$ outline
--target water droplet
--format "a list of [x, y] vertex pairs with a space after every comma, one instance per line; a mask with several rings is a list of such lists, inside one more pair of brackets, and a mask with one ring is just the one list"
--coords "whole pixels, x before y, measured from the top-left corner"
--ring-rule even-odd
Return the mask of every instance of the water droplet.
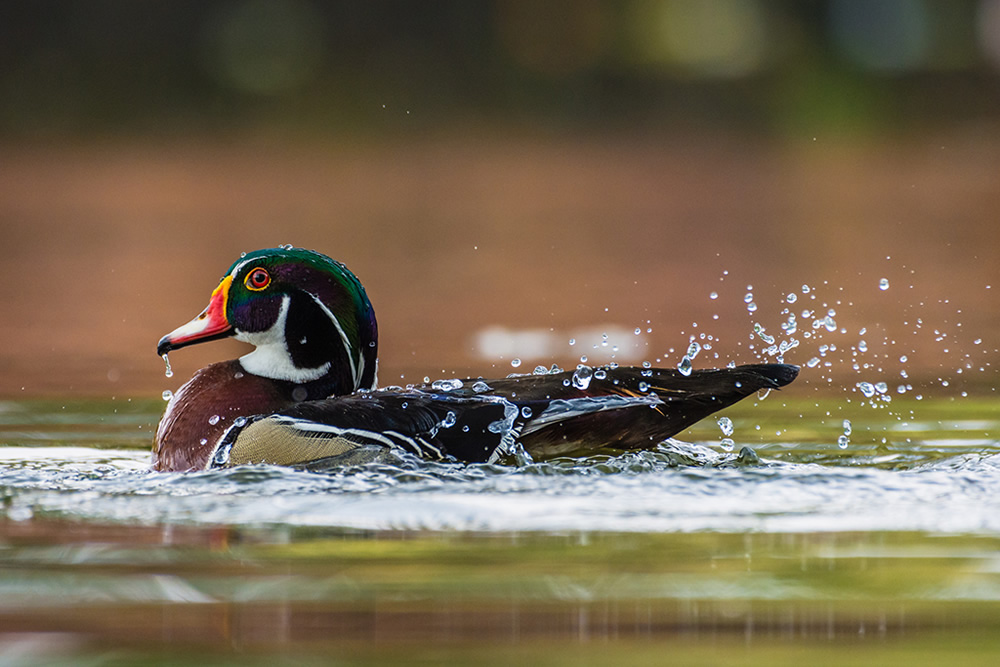
[[172, 391], [168, 390], [164, 390], [162, 393], [162, 399], [165, 401], [170, 401], [173, 396], [173, 395]]
[[874, 385], [868, 382], [859, 382], [856, 386], [866, 398], [870, 398], [875, 395], [876, 391]]
[[649, 389], [649, 384], [643, 381], [638, 384], [638, 388], [640, 392], [647, 392]]
[[849, 419], [844, 419], [842, 424], [843, 430], [845, 436], [850, 436], [852, 433], [852, 425]]
[[733, 439], [727, 437], [720, 440], [720, 446], [724, 451], [729, 452], [733, 451], [734, 447], [734, 443]]
[[858, 343], [857, 347], [860, 352], [867, 352], [868, 348], [867, 342], [863, 340], [862, 340]]
[[801, 290], [803, 294], [808, 294], [810, 291], [810, 287], [807, 285], [803, 284]]
[[606, 379], [607, 375], [607, 371], [603, 369], [599, 369], [594, 372], [594, 378], [600, 380]]
[[208, 442], [206, 438], [203, 438], [199, 441], [202, 446], [207, 445], [207, 441]]
[[238, 371], [234, 373], [234, 379], [240, 379], [244, 377], [244, 373], [242, 371]]
[[642, 332], [641, 328], [640, 327], [636, 327], [634, 330], [634, 334], [636, 335], [640, 335]]
[[580, 390], [585, 390], [588, 388], [592, 378], [593, 372], [591, 368], [583, 364], [577, 365], [577, 367], [572, 376], [572, 383], [574, 387]]
[[732, 435], [734, 431], [734, 427], [732, 422], [730, 418], [726, 417], [718, 417], [717, 422], [724, 436], [728, 437]]
[[521, 414], [523, 418], [527, 419], [531, 417], [533, 413], [529, 406], [523, 406], [521, 409]]
[[577, 343], [576, 342], [575, 338], [570, 338], [568, 342], [569, 346], [573, 346]]
[[748, 312], [755, 312], [758, 308], [756, 303], [752, 302], [748, 303], [747, 308]]
[[173, 372], [169, 361], [168, 354], [162, 354], [162, 358], [165, 364], [165, 375], [168, 379], [173, 376]]
[[754, 323], [753, 329], [760, 339], [769, 345], [773, 345], [775, 341], [774, 337], [768, 334], [766, 334], [765, 329], [760, 323]]
[[849, 444], [849, 440], [848, 436], [844, 435], [840, 435], [837, 442], [840, 449], [846, 449]]
[[487, 383], [481, 380], [474, 383], [472, 387], [473, 391], [480, 393], [492, 390]]
[[814, 368], [820, 364], [821, 360], [817, 357], [813, 357], [808, 361], [806, 365], [810, 368]]
[[744, 297], [744, 302], [748, 304], [750, 304], [753, 300], [753, 294], [749, 291]]
[[217, 424], [220, 420], [221, 419], [220, 415], [216, 415], [211, 416], [208, 420], [208, 423], [212, 425], [213, 425]]
[[240, 416], [241, 417], [237, 417], [234, 421], [234, 426], [238, 427], [242, 427], [246, 425], [247, 421], [246, 417]]
[[463, 385], [462, 381], [458, 379], [443, 379], [434, 381], [431, 385], [433, 389], [440, 391], [446, 391], [444, 392], [460, 389]]
[[690, 376], [692, 372], [693, 366], [691, 358], [685, 355], [680, 362], [677, 367], [680, 373], [686, 376]]
[[450, 428], [454, 426], [457, 421], [457, 415], [452, 411], [448, 411], [445, 417], [441, 423], [441, 426], [445, 428]]
[[515, 358], [511, 360], [510, 365], [515, 368], [519, 367], [521, 365], [521, 361], [519, 358]]
[[699, 353], [703, 347], [696, 341], [692, 341], [689, 346], [687, 350], [687, 356], [693, 360]]
[[797, 298], [796, 294], [792, 293], [789, 293], [786, 297], [786, 302], [791, 304], [796, 302]]
[[710, 293], [709, 298], [713, 300], [715, 300], [719, 297], [718, 293], [713, 291], [713, 292]]
[[889, 287], [889, 282], [887, 278], [882, 278], [879, 282], [879, 289], [882, 291], [886, 291]]

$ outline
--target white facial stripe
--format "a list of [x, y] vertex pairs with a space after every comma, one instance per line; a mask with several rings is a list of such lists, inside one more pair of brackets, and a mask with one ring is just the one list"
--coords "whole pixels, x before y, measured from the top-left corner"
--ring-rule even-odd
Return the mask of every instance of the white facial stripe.
[[[357, 389], [359, 380], [359, 372], [358, 365], [351, 353], [351, 346], [349, 340], [338, 319], [320, 299], [315, 295], [309, 294], [314, 301], [332, 321], [340, 336], [349, 362], [352, 374], [353, 386]], [[363, 358], [361, 358], [362, 369], [363, 367]], [[361, 356], [359, 350], [359, 357]]]
[[229, 275], [235, 278], [235, 277], [243, 267], [250, 263], [259, 262], [269, 256], [264, 256], [258, 256], [251, 259], [246, 259], [240, 262], [235, 265]]
[[285, 328], [291, 297], [284, 295], [279, 315], [272, 327], [262, 332], [247, 333], [238, 330], [234, 336], [238, 340], [255, 345], [256, 349], [240, 358], [240, 363], [246, 371], [259, 376], [274, 379], [288, 380], [299, 383], [314, 380], [324, 376], [331, 367], [331, 363], [327, 362], [317, 368], [303, 369], [296, 367], [292, 360], [285, 341]]

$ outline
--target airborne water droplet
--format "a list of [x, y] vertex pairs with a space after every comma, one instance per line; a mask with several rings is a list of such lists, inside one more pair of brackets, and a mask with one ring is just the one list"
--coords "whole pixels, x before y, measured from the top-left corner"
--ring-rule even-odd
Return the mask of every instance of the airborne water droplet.
[[515, 368], [519, 367], [521, 365], [521, 361], [519, 358], [515, 358], [511, 360], [510, 365]]
[[879, 289], [882, 291], [886, 291], [889, 287], [889, 282], [887, 278], [882, 278], [879, 282]]
[[217, 424], [220, 420], [221, 418], [218, 414], [211, 416], [208, 420], [209, 424], [213, 425]]
[[168, 390], [164, 390], [162, 393], [162, 397], [164, 401], [170, 401], [173, 396], [173, 395], [172, 391]]
[[574, 387], [581, 390], [585, 390], [588, 388], [592, 378], [593, 372], [591, 368], [583, 364], [577, 365], [577, 367], [572, 376], [572, 383]]
[[521, 414], [523, 418], [527, 419], [531, 417], [533, 413], [529, 406], [523, 406], [521, 409]]
[[448, 411], [444, 419], [441, 423], [441, 426], [445, 428], [451, 428], [456, 424], [457, 420], [456, 414], [452, 411]]
[[717, 422], [724, 436], [728, 437], [732, 435], [734, 431], [734, 427], [732, 422], [730, 418], [726, 417], [718, 417]]
[[684, 356], [681, 361], [678, 365], [678, 369], [681, 374], [686, 376], [690, 376], [692, 372], [692, 361], [690, 357]]
[[165, 375], [168, 379], [173, 376], [173, 372], [169, 361], [168, 354], [162, 354], [162, 358], [165, 364]]
[[720, 445], [723, 450], [727, 452], [731, 452], [734, 448], [734, 443], [733, 439], [727, 437], [720, 440]]

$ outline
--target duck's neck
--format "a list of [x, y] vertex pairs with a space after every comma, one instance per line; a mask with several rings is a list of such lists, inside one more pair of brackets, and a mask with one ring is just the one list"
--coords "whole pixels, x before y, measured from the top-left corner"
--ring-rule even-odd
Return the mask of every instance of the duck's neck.
[[[371, 333], [345, 330], [339, 319], [321, 301], [308, 294], [298, 293], [284, 297], [278, 317], [269, 330], [257, 332], [237, 332], [235, 338], [255, 345], [256, 349], [237, 360], [246, 372], [292, 387], [297, 386], [305, 389], [309, 400], [353, 393], [359, 389], [374, 389], [376, 380], [376, 336], [373, 321]], [[294, 317], [289, 317], [289, 311], [294, 311]]]

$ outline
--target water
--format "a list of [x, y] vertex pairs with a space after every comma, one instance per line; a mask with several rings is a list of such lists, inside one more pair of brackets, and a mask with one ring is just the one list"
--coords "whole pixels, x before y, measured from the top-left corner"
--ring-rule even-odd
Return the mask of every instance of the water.
[[[233, 649], [319, 662], [348, 645], [357, 663], [411, 661], [422, 650], [447, 642], [441, 661], [463, 663], [498, 642], [504, 647], [493, 659], [545, 663], [566, 655], [598, 661], [616, 646], [638, 664], [653, 655], [651, 641], [670, 638], [671, 654], [690, 661], [746, 660], [748, 647], [763, 648], [760, 659], [811, 646], [831, 655], [928, 659], [959, 653], [974, 662], [996, 650], [1000, 601], [1000, 409], [991, 400], [899, 397], [883, 410], [835, 399], [807, 400], [775, 394], [763, 402], [751, 399], [654, 450], [514, 466], [429, 463], [409, 457], [322, 474], [264, 466], [189, 474], [150, 473], [148, 446], [163, 402], [0, 402], [0, 491], [6, 520], [0, 521], [0, 626], [27, 629], [11, 637], [0, 630], [0, 646], [26, 654], [24, 664], [73, 663], [85, 658], [119, 665], [152, 657], [183, 663], [192, 645], [225, 662]], [[948, 641], [914, 646], [930, 633]]]
[[[987, 400], [894, 401], [891, 412], [856, 406], [845, 415], [842, 400], [826, 404], [780, 397], [738, 406], [684, 434], [687, 441], [666, 442], [649, 451], [567, 459], [516, 466], [433, 463], [407, 458], [320, 474], [266, 466], [190, 474], [150, 474], [148, 448], [159, 412], [155, 403], [0, 403], [0, 441], [12, 446], [0, 447], [3, 492], [7, 514], [95, 521], [245, 525], [282, 524], [374, 530], [577, 531], [832, 531], [908, 530], [947, 533], [1000, 534], [1000, 439], [1000, 410]], [[737, 462], [728, 439], [735, 434], [735, 449], [750, 447], [761, 461], [751, 466]]]

